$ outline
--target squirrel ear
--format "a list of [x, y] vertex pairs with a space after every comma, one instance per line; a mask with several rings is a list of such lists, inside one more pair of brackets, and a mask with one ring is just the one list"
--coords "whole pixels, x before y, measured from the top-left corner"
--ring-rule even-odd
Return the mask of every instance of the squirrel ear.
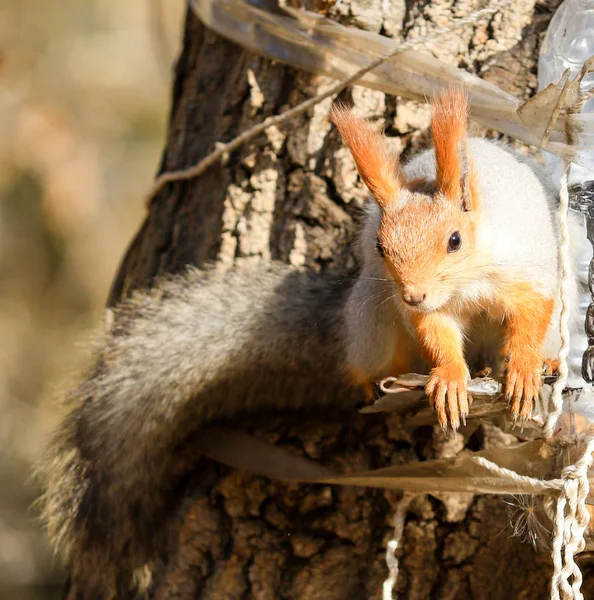
[[467, 127], [468, 115], [468, 98], [466, 92], [461, 88], [452, 87], [432, 99], [432, 111], [431, 132], [434, 145], [436, 160], [436, 189], [453, 202], [461, 202], [463, 210], [468, 211], [477, 209], [479, 201], [476, 177], [468, 147]]
[[384, 135], [377, 130], [369, 121], [355, 116], [351, 110], [343, 106], [333, 105], [330, 117], [337, 128], [343, 140], [349, 148], [357, 166], [361, 178], [379, 205], [384, 209], [397, 200], [403, 184], [403, 178], [397, 158], [391, 150]]

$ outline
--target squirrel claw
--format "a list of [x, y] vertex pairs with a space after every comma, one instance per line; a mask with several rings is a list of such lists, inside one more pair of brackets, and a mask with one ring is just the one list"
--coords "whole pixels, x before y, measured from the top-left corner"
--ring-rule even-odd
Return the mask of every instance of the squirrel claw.
[[511, 412], [514, 418], [514, 428], [519, 418], [523, 428], [527, 420], [531, 415], [540, 391], [541, 379], [540, 369], [530, 363], [540, 364], [540, 360], [528, 361], [523, 361], [529, 364], [523, 364], [518, 361], [514, 361], [513, 357], [509, 361], [506, 377], [506, 398], [509, 405], [511, 402]]
[[449, 423], [454, 433], [460, 428], [460, 420], [465, 426], [468, 412], [468, 395], [466, 389], [467, 371], [465, 365], [444, 365], [433, 369], [425, 390], [429, 398], [430, 405], [435, 408], [439, 425], [446, 431]]
[[557, 359], [545, 359], [543, 362], [543, 367], [542, 371], [543, 375], [548, 376], [558, 375], [559, 363], [560, 361]]

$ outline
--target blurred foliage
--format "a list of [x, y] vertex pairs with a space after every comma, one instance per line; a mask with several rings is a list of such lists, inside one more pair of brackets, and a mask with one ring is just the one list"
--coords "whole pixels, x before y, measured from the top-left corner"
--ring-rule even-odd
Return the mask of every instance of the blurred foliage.
[[0, 598], [54, 598], [62, 576], [47, 548], [30, 506], [37, 492], [30, 480], [31, 466], [61, 411], [55, 396], [68, 374], [82, 366], [84, 334], [99, 322], [109, 285], [128, 242], [144, 216], [143, 198], [158, 164], [163, 145], [171, 79], [171, 65], [179, 44], [184, 0], [45, 0], [2, 0], [0, 7], [0, 287], [0, 549]]

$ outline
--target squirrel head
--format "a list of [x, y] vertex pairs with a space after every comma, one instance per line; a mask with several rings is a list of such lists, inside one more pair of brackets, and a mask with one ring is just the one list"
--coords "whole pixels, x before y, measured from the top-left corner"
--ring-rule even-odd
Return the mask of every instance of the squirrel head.
[[382, 212], [377, 235], [377, 250], [384, 262], [387, 271], [398, 285], [403, 302], [415, 310], [429, 311], [438, 309], [464, 290], [465, 285], [472, 282], [476, 274], [474, 265], [478, 266], [476, 241], [477, 215], [480, 210], [477, 182], [468, 150], [467, 126], [468, 114], [467, 94], [462, 89], [450, 89], [433, 99], [431, 130], [435, 152], [436, 168], [435, 180], [416, 179], [407, 181], [386, 137], [367, 120], [356, 117], [351, 110], [341, 107], [333, 107], [331, 118], [352, 154], [361, 177]]

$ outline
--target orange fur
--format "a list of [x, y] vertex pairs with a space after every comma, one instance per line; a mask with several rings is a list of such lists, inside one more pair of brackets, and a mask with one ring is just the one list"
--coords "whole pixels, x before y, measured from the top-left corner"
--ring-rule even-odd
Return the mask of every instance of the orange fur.
[[470, 210], [477, 211], [480, 207], [480, 198], [477, 174], [469, 154], [467, 158], [468, 163], [467, 188], [467, 195]]
[[451, 315], [441, 311], [424, 312], [410, 310], [409, 318], [415, 330], [422, 352], [429, 361], [437, 366], [453, 362], [464, 363], [462, 335], [460, 325]]
[[547, 358], [543, 360], [543, 374], [549, 376], [558, 374], [559, 364], [560, 363], [559, 359]]
[[516, 417], [529, 418], [540, 391], [543, 362], [541, 350], [550, 323], [554, 305], [554, 299], [545, 297], [534, 290], [533, 285], [515, 282], [507, 286], [494, 300], [505, 313], [505, 338], [503, 353], [507, 360], [506, 377], [506, 395], [511, 404], [511, 412]]
[[460, 419], [464, 422], [469, 409], [468, 396], [466, 390], [466, 383], [468, 372], [463, 353], [463, 338], [461, 324], [452, 316], [440, 311], [426, 312], [411, 311], [409, 317], [414, 327], [422, 351], [426, 358], [434, 365], [426, 389], [429, 398], [437, 413], [438, 421], [443, 428], [447, 427], [448, 420], [455, 431], [460, 425]]
[[466, 210], [477, 210], [479, 198], [476, 176], [468, 150], [467, 128], [468, 112], [468, 100], [466, 92], [460, 88], [451, 88], [443, 92], [432, 101], [432, 114], [431, 131], [434, 145], [436, 160], [436, 179], [437, 189], [453, 202], [458, 202], [462, 201]]
[[396, 376], [405, 374], [410, 372], [412, 363], [412, 356], [410, 348], [405, 344], [403, 343], [399, 345], [398, 349], [392, 359], [390, 371], [390, 374]]
[[[485, 306], [494, 319], [504, 319], [504, 340], [503, 353], [507, 361], [505, 390], [514, 417], [524, 419], [529, 417], [540, 391], [543, 362], [541, 350], [550, 323], [555, 301], [538, 293], [530, 283], [507, 281], [500, 283], [497, 293]], [[409, 318], [414, 327], [418, 341], [424, 354], [434, 365], [426, 390], [437, 413], [439, 423], [444, 427], [449, 422], [455, 430], [468, 412], [468, 396], [466, 390], [466, 381], [468, 374], [463, 352], [463, 332], [467, 316], [477, 311], [459, 306], [454, 317], [452, 313], [439, 310], [430, 312], [409, 310]]]
[[[430, 197], [426, 197], [424, 202], [420, 196], [418, 202], [408, 202], [402, 206], [396, 206], [383, 213], [377, 235], [384, 252], [386, 270], [402, 290], [415, 291], [427, 295], [427, 304], [437, 308], [460, 285], [466, 284], [469, 278], [474, 279], [490, 264], [490, 258], [476, 252], [476, 223], [478, 215], [473, 212], [464, 212], [449, 202], [432, 201]], [[448, 240], [453, 231], [457, 231], [461, 234], [462, 244], [459, 250], [451, 255], [447, 253]], [[476, 266], [475, 271], [469, 268]]]
[[334, 105], [331, 112], [331, 120], [336, 126], [342, 138], [351, 151], [361, 177], [363, 181], [381, 207], [385, 208], [393, 202], [397, 200], [403, 183], [403, 179], [397, 159], [391, 151], [384, 135], [380, 132], [367, 120], [356, 117], [350, 109]]
[[355, 388], [360, 388], [364, 395], [365, 401], [371, 401], [374, 396], [374, 382], [370, 380], [369, 375], [361, 370], [351, 367], [348, 373], [349, 379]]

